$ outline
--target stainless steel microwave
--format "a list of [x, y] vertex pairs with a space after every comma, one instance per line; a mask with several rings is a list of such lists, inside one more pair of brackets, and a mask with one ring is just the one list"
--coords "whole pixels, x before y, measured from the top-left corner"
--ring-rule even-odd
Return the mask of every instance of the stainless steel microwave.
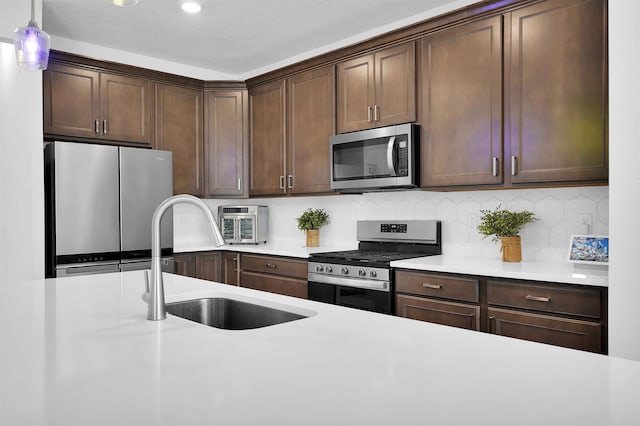
[[254, 205], [252, 206], [219, 206], [218, 213], [221, 231], [226, 243], [231, 244], [253, 244], [266, 243], [268, 236], [268, 206], [262, 206]]
[[387, 190], [405, 188], [413, 188], [417, 186], [416, 147], [419, 140], [419, 125], [412, 123], [404, 124], [330, 136], [331, 156], [331, 189], [343, 192], [364, 192], [378, 190]]

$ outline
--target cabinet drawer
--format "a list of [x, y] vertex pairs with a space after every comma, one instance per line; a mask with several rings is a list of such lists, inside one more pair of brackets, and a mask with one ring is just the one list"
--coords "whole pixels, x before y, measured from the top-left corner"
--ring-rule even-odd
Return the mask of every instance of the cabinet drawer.
[[527, 284], [514, 284], [506, 282], [488, 280], [487, 285], [487, 298], [488, 304], [527, 309], [537, 311], [597, 318], [601, 318], [601, 304], [600, 291], [596, 289], [570, 288], [561, 284], [550, 286]]
[[400, 293], [407, 293], [430, 296], [477, 303], [479, 299], [478, 280], [474, 279], [442, 275], [419, 273], [407, 271], [396, 271], [396, 291]]
[[240, 281], [242, 287], [265, 291], [284, 295], [306, 299], [308, 296], [308, 285], [306, 279], [304, 280], [278, 276], [242, 271]]
[[404, 295], [396, 295], [396, 308], [397, 316], [434, 323], [462, 328], [479, 331], [480, 327], [479, 321], [480, 307], [467, 304], [432, 300], [426, 298]]
[[528, 313], [494, 308], [488, 308], [489, 320], [489, 332], [494, 334], [542, 343], [599, 353], [603, 353], [602, 342], [602, 325], [598, 322], [594, 322], [562, 318], [545, 315]]
[[307, 261], [268, 256], [253, 255], [243, 254], [241, 257], [241, 269], [244, 271], [248, 271], [261, 272], [269, 274], [275, 274], [304, 279], [306, 281], [308, 272], [307, 269]]

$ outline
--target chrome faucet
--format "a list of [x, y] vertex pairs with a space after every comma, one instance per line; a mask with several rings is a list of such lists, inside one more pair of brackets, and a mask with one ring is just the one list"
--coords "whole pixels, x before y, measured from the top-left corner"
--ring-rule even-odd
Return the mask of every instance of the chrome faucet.
[[201, 209], [208, 220], [214, 247], [222, 246], [225, 242], [213, 215], [211, 211], [202, 200], [190, 195], [183, 194], [173, 196], [168, 198], [159, 204], [154, 213], [152, 219], [152, 241], [151, 280], [149, 288], [148, 313], [147, 320], [162, 320], [166, 319], [164, 291], [161, 266], [160, 229], [160, 222], [167, 208], [179, 203], [193, 204]]

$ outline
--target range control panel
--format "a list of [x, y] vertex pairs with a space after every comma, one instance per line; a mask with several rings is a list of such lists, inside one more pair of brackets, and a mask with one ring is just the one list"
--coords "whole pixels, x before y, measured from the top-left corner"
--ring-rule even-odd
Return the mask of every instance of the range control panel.
[[388, 223], [384, 223], [380, 225], [380, 231], [383, 233], [407, 233], [407, 224]]

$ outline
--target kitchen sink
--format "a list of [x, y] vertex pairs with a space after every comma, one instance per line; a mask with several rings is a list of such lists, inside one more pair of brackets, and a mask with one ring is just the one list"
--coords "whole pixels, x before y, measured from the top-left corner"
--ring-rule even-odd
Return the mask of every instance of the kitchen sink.
[[166, 310], [169, 314], [212, 327], [231, 330], [240, 330], [260, 328], [306, 318], [306, 316], [282, 310], [224, 297], [212, 297], [175, 302], [166, 304]]

